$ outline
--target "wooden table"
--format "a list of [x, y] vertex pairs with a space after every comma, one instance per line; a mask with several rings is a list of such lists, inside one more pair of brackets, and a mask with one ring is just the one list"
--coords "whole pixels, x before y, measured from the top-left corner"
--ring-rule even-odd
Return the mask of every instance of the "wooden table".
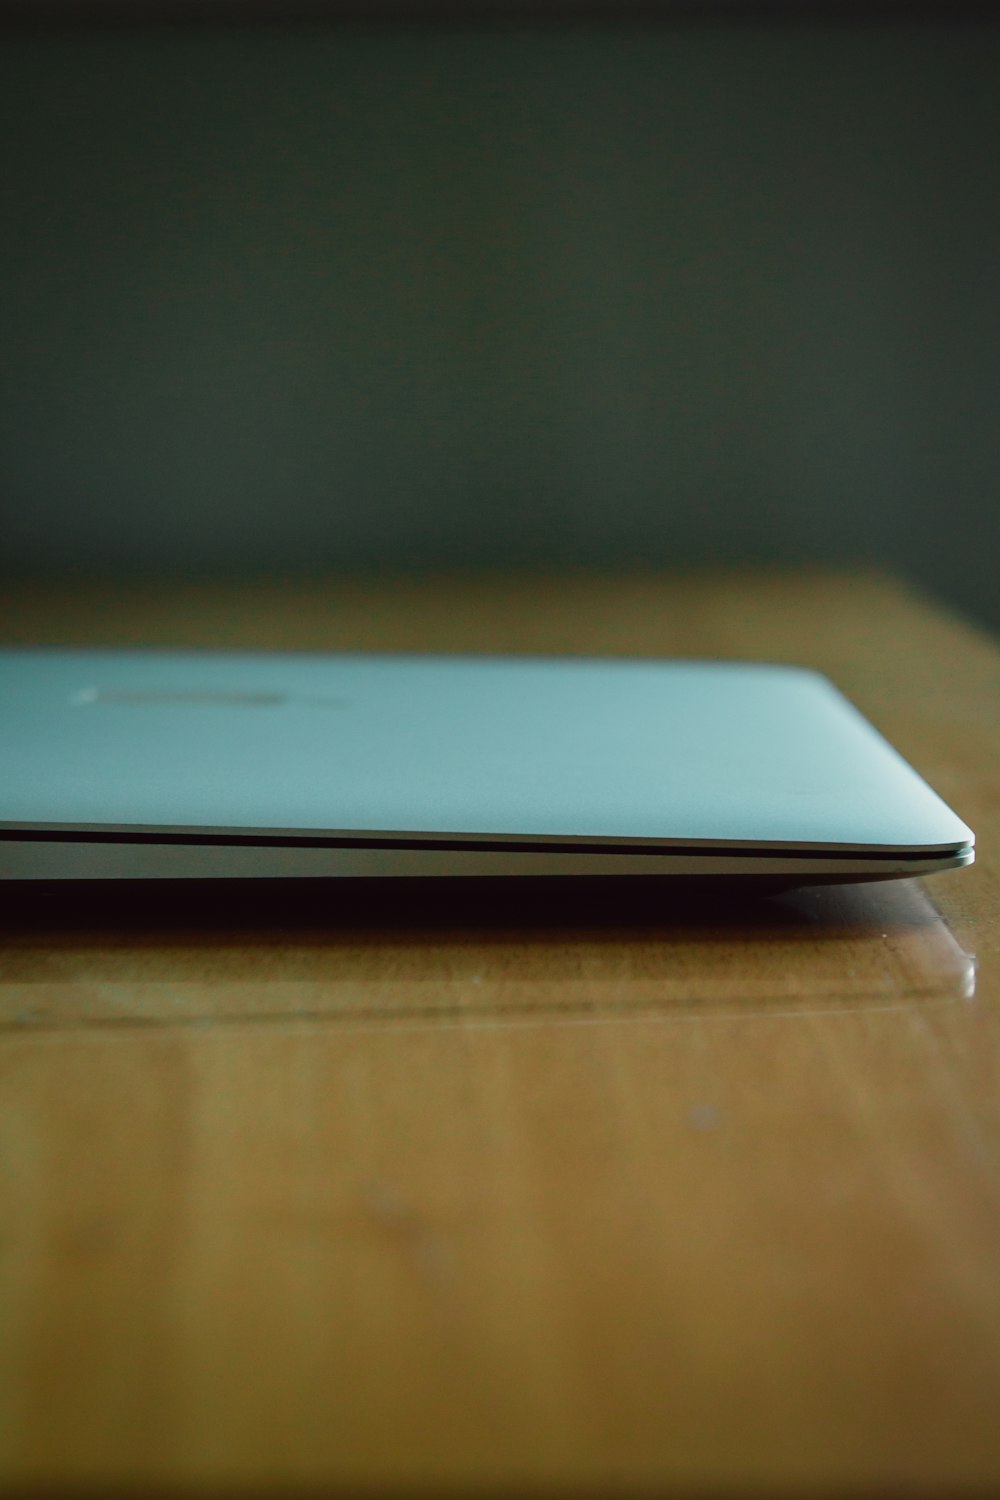
[[801, 661], [829, 672], [979, 833], [978, 865], [931, 879], [686, 908], [666, 894], [592, 909], [570, 890], [538, 898], [298, 887], [172, 896], [120, 887], [86, 898], [45, 889], [4, 893], [0, 963], [0, 1392], [3, 1484], [20, 1492], [289, 1494], [972, 1494], [1000, 1489], [1000, 658], [985, 636], [879, 576], [753, 576], [440, 580], [434, 582], [8, 590], [1, 627], [7, 641], [717, 655]]

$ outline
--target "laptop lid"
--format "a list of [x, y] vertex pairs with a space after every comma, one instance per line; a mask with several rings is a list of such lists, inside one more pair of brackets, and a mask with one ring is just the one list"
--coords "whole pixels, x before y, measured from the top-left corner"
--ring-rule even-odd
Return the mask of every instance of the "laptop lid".
[[913, 873], [971, 861], [973, 833], [825, 678], [801, 668], [760, 664], [554, 658], [423, 657], [349, 654], [52, 650], [0, 651], [0, 874], [15, 878], [58, 878], [63, 875], [610, 873], [744, 874], [794, 872], [806, 877]]

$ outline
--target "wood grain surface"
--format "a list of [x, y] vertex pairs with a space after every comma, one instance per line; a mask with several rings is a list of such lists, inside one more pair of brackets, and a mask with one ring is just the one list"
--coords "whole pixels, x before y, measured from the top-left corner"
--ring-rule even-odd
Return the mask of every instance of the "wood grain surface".
[[977, 866], [927, 879], [757, 899], [683, 900], [659, 884], [637, 896], [579, 887], [273, 885], [3, 890], [0, 918], [0, 1489], [23, 1494], [973, 1495], [1000, 1490], [1000, 656], [985, 636], [880, 576], [704, 575], [8, 589], [0, 613], [5, 642], [556, 652], [737, 657], [802, 662], [829, 672], [979, 834]]

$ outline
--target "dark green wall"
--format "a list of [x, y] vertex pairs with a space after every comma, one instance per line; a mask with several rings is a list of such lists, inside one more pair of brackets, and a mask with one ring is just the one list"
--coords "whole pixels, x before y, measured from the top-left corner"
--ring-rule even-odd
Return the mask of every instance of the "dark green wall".
[[985, 25], [716, 23], [515, 28], [273, 28], [11, 33], [0, 48], [3, 220], [0, 247], [2, 539], [7, 573], [265, 570], [811, 559], [873, 561], [913, 573], [1000, 625], [995, 577], [1000, 483], [1000, 28]]

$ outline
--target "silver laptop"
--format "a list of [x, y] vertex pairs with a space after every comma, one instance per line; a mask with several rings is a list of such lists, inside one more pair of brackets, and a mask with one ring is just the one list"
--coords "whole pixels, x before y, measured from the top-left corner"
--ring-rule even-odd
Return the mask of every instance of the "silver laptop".
[[826, 679], [808, 670], [774, 665], [674, 661], [27, 649], [0, 652], [0, 877], [10, 879], [398, 876], [603, 876], [766, 877], [790, 884], [927, 874], [973, 862], [973, 833]]

